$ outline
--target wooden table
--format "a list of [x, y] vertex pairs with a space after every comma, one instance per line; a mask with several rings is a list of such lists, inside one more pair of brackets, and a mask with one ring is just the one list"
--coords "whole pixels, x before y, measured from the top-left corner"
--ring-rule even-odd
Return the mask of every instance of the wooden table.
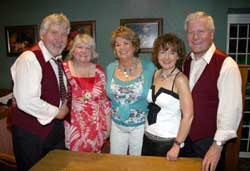
[[30, 171], [200, 171], [201, 165], [201, 160], [196, 158], [180, 158], [175, 162], [171, 162], [167, 160], [163, 157], [139, 156], [116, 155], [100, 153], [102, 154], [92, 153], [84, 153], [68, 151], [59, 150], [55, 150], [50, 152], [42, 159], [31, 168]]

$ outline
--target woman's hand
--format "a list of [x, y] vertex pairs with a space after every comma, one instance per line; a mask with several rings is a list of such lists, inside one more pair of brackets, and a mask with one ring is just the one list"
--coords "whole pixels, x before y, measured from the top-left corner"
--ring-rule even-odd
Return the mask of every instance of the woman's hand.
[[167, 152], [166, 156], [167, 160], [172, 161], [176, 161], [178, 157], [180, 151], [180, 147], [178, 145], [174, 144], [173, 144], [172, 148]]
[[103, 139], [106, 140], [108, 139], [110, 135], [110, 131], [104, 131], [102, 132], [103, 136]]

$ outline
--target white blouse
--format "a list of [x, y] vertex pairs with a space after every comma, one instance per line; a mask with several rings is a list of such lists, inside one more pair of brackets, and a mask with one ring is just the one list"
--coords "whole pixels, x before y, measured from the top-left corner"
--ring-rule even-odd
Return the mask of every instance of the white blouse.
[[[181, 117], [180, 105], [179, 98], [177, 94], [170, 90], [164, 89], [166, 88], [161, 87], [156, 94], [153, 93], [154, 89], [153, 85], [149, 91], [147, 98], [148, 103], [152, 103], [153, 101], [152, 96], [154, 96], [155, 100], [154, 104], [160, 107], [160, 111], [157, 113], [156, 122], [150, 125], [149, 124], [147, 119], [145, 131], [157, 136], [165, 138], [175, 138], [177, 135], [180, 123]], [[150, 112], [147, 114], [150, 115]]]

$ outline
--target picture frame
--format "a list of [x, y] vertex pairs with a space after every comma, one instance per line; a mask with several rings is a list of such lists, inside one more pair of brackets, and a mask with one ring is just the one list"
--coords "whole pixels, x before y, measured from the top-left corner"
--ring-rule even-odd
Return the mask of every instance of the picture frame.
[[145, 18], [141, 19], [121, 19], [120, 21], [120, 25], [129, 27], [130, 28], [134, 30], [137, 34], [140, 40], [140, 47], [139, 52], [145, 53], [150, 52], [152, 52], [153, 43], [156, 38], [163, 33], [163, 18]]
[[95, 40], [96, 34], [96, 21], [94, 20], [89, 20], [87, 21], [77, 21], [71, 22], [71, 31], [69, 32], [78, 31], [80, 33], [85, 33], [91, 35]]
[[70, 32], [68, 36], [68, 41], [66, 46], [62, 54], [64, 57], [67, 56], [68, 53], [72, 45], [73, 40], [75, 36], [79, 33], [84, 33], [88, 34], [94, 38], [95, 41], [96, 37], [96, 21], [94, 20], [89, 20], [87, 21], [72, 21], [71, 24], [71, 28]]
[[6, 43], [7, 53], [8, 56], [17, 56], [27, 49], [31, 48], [38, 40], [37, 25], [26, 25], [22, 26], [5, 26]]

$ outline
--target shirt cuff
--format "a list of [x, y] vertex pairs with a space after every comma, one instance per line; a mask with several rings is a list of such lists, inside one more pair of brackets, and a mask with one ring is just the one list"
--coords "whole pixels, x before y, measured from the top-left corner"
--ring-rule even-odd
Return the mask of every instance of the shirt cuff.
[[54, 119], [57, 114], [58, 114], [59, 110], [56, 106], [55, 108], [51, 108], [53, 109], [49, 112], [50, 114], [51, 115], [46, 118], [38, 118], [39, 123], [43, 125], [47, 125], [48, 124]]
[[234, 130], [217, 130], [214, 137], [214, 140], [222, 142], [225, 142], [233, 138], [237, 137], [237, 132]]

